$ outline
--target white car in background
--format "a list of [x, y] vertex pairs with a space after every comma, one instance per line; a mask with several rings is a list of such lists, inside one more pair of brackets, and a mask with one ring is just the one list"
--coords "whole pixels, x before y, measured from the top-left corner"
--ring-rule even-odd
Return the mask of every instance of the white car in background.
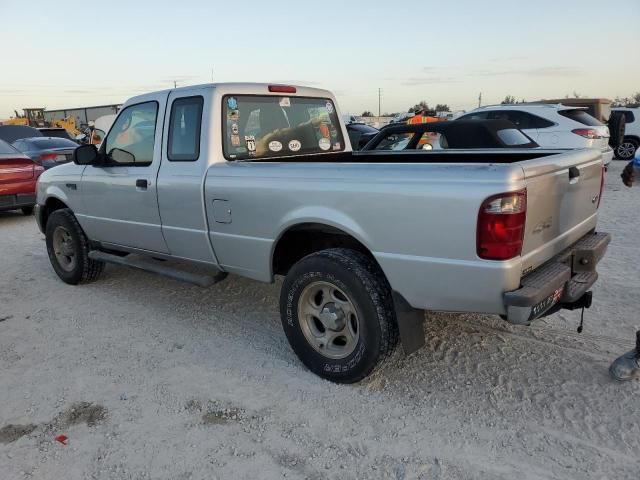
[[584, 107], [571, 107], [560, 104], [525, 104], [496, 105], [480, 107], [457, 118], [462, 120], [485, 119], [505, 119], [514, 124], [543, 148], [564, 149], [597, 148], [602, 152], [604, 164], [608, 165], [613, 157], [613, 150], [609, 145], [610, 132], [608, 127], [598, 120], [587, 113]]
[[625, 133], [623, 141], [615, 150], [615, 157], [621, 160], [629, 160], [633, 159], [637, 150], [640, 146], [640, 106], [634, 107], [619, 107], [611, 109], [615, 112], [619, 112], [624, 114], [626, 122]]

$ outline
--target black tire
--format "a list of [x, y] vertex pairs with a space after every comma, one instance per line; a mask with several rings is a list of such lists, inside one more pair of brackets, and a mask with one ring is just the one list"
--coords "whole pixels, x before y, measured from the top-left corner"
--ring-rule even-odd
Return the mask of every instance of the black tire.
[[609, 119], [608, 124], [610, 135], [609, 144], [613, 149], [617, 149], [619, 145], [623, 142], [625, 136], [626, 124], [626, 118], [622, 112], [612, 112]]
[[[398, 329], [390, 286], [379, 266], [370, 258], [359, 252], [348, 249], [327, 249], [307, 256], [293, 266], [285, 278], [280, 297], [281, 321], [290, 345], [299, 358], [311, 371], [325, 379], [339, 383], [352, 383], [360, 381], [367, 376], [393, 352], [398, 342]], [[343, 292], [355, 310], [358, 334], [353, 351], [344, 358], [330, 358], [322, 354], [308, 341], [302, 326], [299, 311], [301, 294], [309, 287], [319, 283], [328, 283], [335, 286], [337, 290]]]
[[33, 214], [34, 208], [33, 206], [29, 207], [22, 207], [21, 210], [24, 216], [30, 216]]
[[640, 142], [634, 138], [626, 137], [620, 145], [614, 150], [615, 157], [620, 160], [629, 161], [633, 159], [637, 150], [640, 145]]
[[[45, 231], [47, 251], [50, 261], [55, 272], [64, 282], [73, 285], [90, 282], [97, 279], [104, 269], [105, 263], [90, 259], [88, 255], [89, 249], [89, 242], [73, 213], [68, 209], [61, 209], [53, 212], [48, 218]], [[64, 266], [54, 248], [54, 236], [59, 234], [64, 231], [68, 241], [66, 245], [73, 254], [74, 261]], [[70, 254], [67, 258], [71, 258]]]

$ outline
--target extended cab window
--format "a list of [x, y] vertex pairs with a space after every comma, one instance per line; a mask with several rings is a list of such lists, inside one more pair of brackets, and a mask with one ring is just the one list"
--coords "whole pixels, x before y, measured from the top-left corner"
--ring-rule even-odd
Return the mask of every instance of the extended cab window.
[[200, 151], [200, 146], [201, 124], [203, 104], [203, 97], [197, 96], [176, 99], [172, 105], [169, 130], [168, 151], [168, 159], [171, 161], [194, 161], [198, 159]]
[[155, 130], [158, 106], [157, 102], [148, 102], [126, 107], [118, 116], [103, 145], [109, 163], [134, 166], [149, 166], [153, 160], [155, 137]]
[[344, 150], [344, 142], [338, 117], [331, 99], [300, 97], [276, 96], [229, 95], [223, 98], [223, 139], [225, 157], [229, 159], [248, 159], [323, 153]]

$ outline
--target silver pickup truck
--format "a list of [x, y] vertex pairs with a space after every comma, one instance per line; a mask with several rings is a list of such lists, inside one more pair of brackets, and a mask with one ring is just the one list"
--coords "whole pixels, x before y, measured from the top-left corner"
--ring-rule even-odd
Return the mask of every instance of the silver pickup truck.
[[96, 280], [107, 263], [127, 265], [207, 287], [230, 273], [270, 283], [276, 275], [285, 276], [280, 297], [281, 322], [293, 350], [310, 370], [329, 380], [347, 383], [363, 379], [392, 352], [399, 339], [408, 353], [424, 345], [423, 311], [479, 312], [500, 315], [511, 323], [526, 324], [561, 308], [585, 308], [591, 304], [590, 288], [598, 277], [595, 269], [611, 238], [595, 230], [605, 171], [599, 150], [553, 151], [540, 149], [372, 151], [353, 154], [334, 96], [328, 91], [293, 86], [256, 84], [213, 84], [168, 90], [134, 97], [125, 104], [98, 151], [92, 144], [79, 147], [74, 154], [74, 162], [47, 170], [38, 182], [36, 214], [53, 269], [64, 282], [75, 284]]

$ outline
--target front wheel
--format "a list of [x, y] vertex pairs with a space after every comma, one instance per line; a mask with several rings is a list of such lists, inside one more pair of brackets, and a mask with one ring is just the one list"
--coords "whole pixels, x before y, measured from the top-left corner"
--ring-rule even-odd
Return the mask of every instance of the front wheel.
[[631, 139], [625, 139], [615, 150], [615, 155], [617, 159], [628, 161], [634, 158], [636, 150], [637, 150], [640, 144], [638, 141]]
[[45, 233], [48, 256], [56, 274], [66, 283], [74, 285], [89, 282], [98, 278], [104, 268], [104, 263], [90, 259], [88, 255], [89, 249], [88, 240], [73, 213], [68, 209], [61, 209], [53, 212], [47, 220]]
[[383, 273], [373, 259], [357, 251], [346, 249], [328, 249], [307, 256], [293, 266], [284, 281], [280, 298], [281, 321], [289, 342], [300, 360], [314, 373], [333, 382], [352, 383], [363, 379], [392, 353], [397, 343], [398, 331], [390, 287]]

